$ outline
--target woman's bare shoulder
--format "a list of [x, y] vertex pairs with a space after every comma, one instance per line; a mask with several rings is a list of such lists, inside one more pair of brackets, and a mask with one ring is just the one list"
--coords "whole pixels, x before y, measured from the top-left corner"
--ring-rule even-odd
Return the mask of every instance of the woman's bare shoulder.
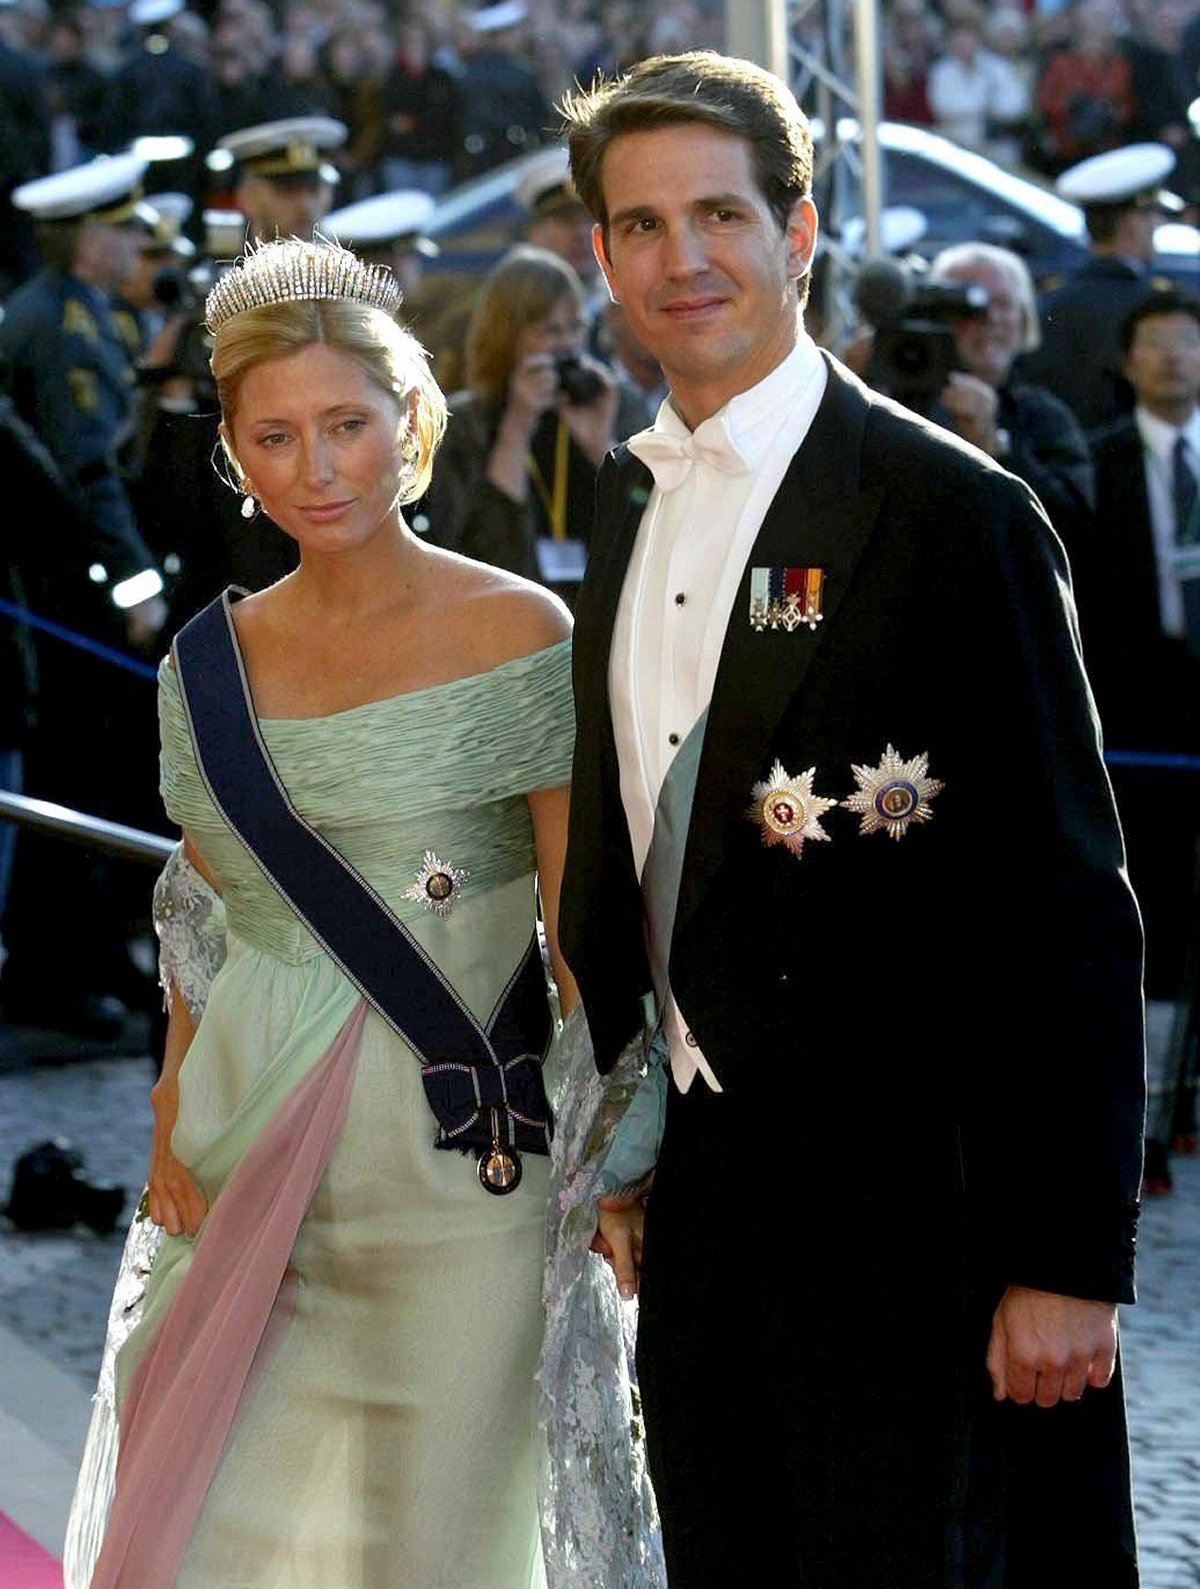
[[445, 610], [453, 612], [455, 625], [469, 648], [480, 671], [553, 646], [571, 637], [572, 617], [562, 600], [544, 587], [505, 570], [453, 554], [442, 554], [446, 559], [437, 582], [447, 600]]

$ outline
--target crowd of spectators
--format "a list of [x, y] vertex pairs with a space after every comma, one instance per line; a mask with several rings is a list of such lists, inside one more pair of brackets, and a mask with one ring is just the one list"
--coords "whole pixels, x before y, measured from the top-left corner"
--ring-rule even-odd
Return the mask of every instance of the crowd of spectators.
[[648, 53], [724, 42], [722, 0], [564, 0], [507, 0], [478, 7], [427, 0], [192, 0], [172, 13], [172, 0], [124, 4], [103, 0], [6, 0], [0, 7], [0, 71], [7, 152], [0, 176], [3, 188], [126, 146], [138, 135], [181, 134], [193, 140], [198, 157], [178, 182], [200, 206], [220, 196], [202, 158], [227, 132], [284, 117], [324, 114], [345, 122], [350, 134], [337, 155], [342, 202], [408, 185], [434, 193], [534, 147], [551, 134], [554, 103], [575, 80], [614, 70]]
[[[138, 134], [183, 133], [197, 148], [192, 164], [171, 174], [202, 207], [220, 186], [202, 159], [224, 133], [275, 118], [323, 113], [345, 122], [350, 134], [335, 158], [343, 179], [340, 202], [407, 185], [435, 192], [537, 145], [553, 127], [553, 104], [570, 84], [658, 51], [725, 43], [723, 0], [507, 0], [477, 7], [440, 0], [190, 0], [170, 14], [180, 0], [6, 0], [0, 7], [1, 187], [74, 164], [94, 154], [124, 148]], [[1200, 197], [1200, 181], [1186, 111], [1200, 89], [1200, 0], [882, 0], [883, 114], [928, 127], [1007, 165], [1051, 179], [1068, 164], [1123, 143], [1152, 138], [1176, 149], [1188, 198]]]
[[1200, 195], [1200, 185], [1188, 120], [1188, 107], [1200, 92], [1200, 0], [940, 0], [884, 0], [882, 53], [884, 66], [883, 112], [886, 116], [931, 128], [1006, 165], [1050, 179], [1081, 159], [1130, 142], [1153, 140], [1170, 145], [1181, 159], [1179, 178], [1190, 201]]

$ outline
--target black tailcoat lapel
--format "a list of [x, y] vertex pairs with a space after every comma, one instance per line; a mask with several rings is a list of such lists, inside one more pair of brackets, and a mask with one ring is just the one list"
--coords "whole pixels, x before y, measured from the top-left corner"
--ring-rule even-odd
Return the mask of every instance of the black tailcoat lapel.
[[[882, 490], [863, 488], [860, 463], [870, 398], [831, 364], [826, 392], [806, 438], [796, 454], [767, 513], [747, 563], [729, 621], [710, 706], [676, 917], [677, 939], [697, 909], [722, 858], [728, 827], [744, 818], [750, 792], [781, 717], [801, 689], [818, 648], [834, 625], [877, 516]], [[824, 571], [823, 620], [816, 628], [755, 632], [749, 622], [751, 569], [765, 566], [819, 567]]]
[[603, 466], [598, 483], [596, 529], [590, 549], [587, 574], [577, 602], [573, 649], [573, 671], [577, 732], [572, 779], [571, 816], [558, 928], [563, 952], [580, 985], [599, 1069], [606, 1072], [642, 1022], [642, 998], [652, 983], [644, 946], [642, 901], [620, 790], [620, 779], [608, 690], [609, 659], [616, 612], [636, 534], [652, 485], [651, 473], [623, 447]]

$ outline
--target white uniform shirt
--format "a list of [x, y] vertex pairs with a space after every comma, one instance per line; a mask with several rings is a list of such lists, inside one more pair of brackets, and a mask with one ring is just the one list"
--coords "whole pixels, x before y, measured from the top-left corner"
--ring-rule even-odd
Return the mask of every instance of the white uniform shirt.
[[[610, 661], [609, 688], [623, 802], [639, 877], [650, 846], [658, 797], [676, 752], [709, 703], [733, 603], [758, 532], [790, 462], [807, 433], [826, 387], [826, 368], [813, 341], [801, 330], [796, 347], [768, 376], [700, 425], [691, 440], [702, 446], [706, 441], [729, 453], [735, 473], [723, 471], [701, 456], [675, 489], [653, 488], [641, 520], [618, 605]], [[698, 1070], [712, 1089], [722, 1090], [671, 996], [663, 1013], [673, 1075], [681, 1091], [687, 1091]], [[691, 434], [668, 400], [662, 405], [652, 430], [629, 439], [630, 450], [639, 457], [642, 438], [659, 431], [687, 442]]]
[[1182, 587], [1178, 566], [1173, 483], [1174, 475], [1174, 449], [1177, 438], [1182, 434], [1188, 442], [1193, 470], [1200, 476], [1200, 408], [1195, 409], [1183, 428], [1173, 426], [1139, 406], [1134, 412], [1143, 447], [1143, 460], [1151, 520], [1158, 585], [1160, 614], [1164, 634], [1185, 637], [1186, 625]]

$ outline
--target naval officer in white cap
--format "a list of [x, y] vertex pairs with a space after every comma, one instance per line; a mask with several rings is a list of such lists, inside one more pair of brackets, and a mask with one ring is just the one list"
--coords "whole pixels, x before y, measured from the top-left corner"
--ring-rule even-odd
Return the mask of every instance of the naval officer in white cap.
[[189, 194], [199, 192], [203, 179], [203, 152], [210, 147], [221, 129], [220, 102], [213, 74], [187, 48], [187, 29], [200, 18], [186, 11], [184, 0], [131, 0], [125, 15], [130, 31], [123, 58], [105, 85], [104, 148], [129, 148], [142, 137], [184, 137], [189, 143], [160, 167], [161, 186], [176, 188]]
[[569, 263], [588, 287], [598, 283], [598, 271], [592, 246], [592, 221], [571, 180], [567, 150], [564, 144], [557, 143], [540, 150], [527, 161], [516, 184], [514, 196], [528, 218], [525, 229], [526, 240], [536, 246], [547, 249]]
[[19, 414], [37, 431], [94, 525], [97, 564], [117, 606], [125, 611], [131, 640], [148, 644], [165, 618], [161, 578], [136, 525], [122, 476], [121, 457], [135, 426], [135, 383], [131, 361], [113, 320], [111, 299], [134, 274], [154, 217], [140, 208], [140, 186], [147, 165], [137, 156], [119, 154], [24, 184], [14, 192], [12, 204], [35, 220], [44, 267], [9, 298], [0, 327], [0, 370]]
[[468, 13], [465, 19], [475, 40], [459, 87], [462, 107], [462, 142], [458, 174], [461, 179], [474, 176], [536, 148], [554, 119], [536, 75], [527, 62], [521, 34], [529, 18], [525, 0], [503, 0]]
[[1089, 255], [1067, 280], [1044, 295], [1040, 308], [1042, 347], [1021, 367], [1022, 378], [1043, 386], [1069, 405], [1086, 431], [1109, 422], [1130, 405], [1119, 377], [1120, 353], [1117, 334], [1123, 319], [1155, 286], [1151, 273], [1156, 228], [1164, 219], [1182, 209], [1182, 201], [1162, 187], [1177, 163], [1169, 146], [1143, 142], [1097, 155], [1065, 170], [1055, 182], [1059, 195], [1083, 207], [1090, 243]]
[[321, 233], [336, 240], [370, 262], [386, 266], [394, 273], [408, 303], [420, 288], [424, 261], [437, 256], [440, 250], [427, 232], [436, 212], [436, 201], [430, 194], [418, 189], [404, 189], [371, 196], [327, 214], [320, 226]]
[[247, 219], [250, 240], [269, 241], [279, 236], [309, 238], [330, 209], [340, 173], [329, 157], [345, 143], [349, 131], [343, 122], [322, 115], [279, 119], [231, 132], [220, 138], [207, 163], [214, 171], [235, 166], [234, 198]]
[[[111, 297], [133, 272], [146, 239], [138, 198], [146, 162], [133, 155], [117, 155], [36, 180], [14, 190], [13, 204], [34, 221], [44, 266], [9, 297], [0, 326], [0, 380], [20, 417], [36, 432], [84, 519], [87, 549], [77, 547], [68, 524], [16, 515], [10, 535], [19, 564], [23, 538], [50, 541], [59, 558], [52, 615], [68, 628], [111, 645], [153, 646], [167, 616], [161, 576], [137, 524], [125, 483], [136, 429], [137, 396], [132, 365], [112, 319]], [[5, 923], [8, 955], [0, 990], [6, 1017], [110, 1039], [121, 1031], [128, 997], [145, 995], [126, 952], [131, 907], [120, 864], [59, 844], [26, 855], [37, 879], [23, 890], [20, 869]], [[138, 810], [136, 790], [153, 770], [153, 713], [145, 699], [145, 682], [74, 647], [56, 641], [39, 649], [38, 734], [30, 744], [29, 787], [101, 815], [149, 826], [152, 813]], [[79, 925], [64, 963], [61, 919], [64, 908]]]

